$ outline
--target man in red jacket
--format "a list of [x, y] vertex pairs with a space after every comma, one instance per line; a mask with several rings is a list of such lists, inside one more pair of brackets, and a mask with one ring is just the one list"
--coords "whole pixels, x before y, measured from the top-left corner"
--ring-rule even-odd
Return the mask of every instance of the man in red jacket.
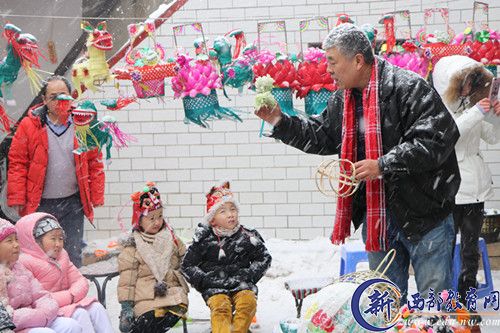
[[72, 152], [78, 147], [73, 124], [67, 110], [61, 108], [56, 97], [61, 94], [70, 95], [71, 87], [66, 78], [59, 76], [52, 76], [47, 80], [42, 88], [43, 105], [32, 108], [26, 118], [22, 120], [14, 136], [9, 153], [8, 185], [8, 205], [18, 208], [19, 215], [23, 216], [37, 211], [52, 214], [58, 219], [66, 234], [65, 248], [69, 254], [71, 260], [77, 267], [81, 267], [81, 255], [83, 246], [84, 214], [92, 224], [93, 218], [93, 207], [104, 205], [104, 173], [101, 153], [97, 149], [77, 155]]

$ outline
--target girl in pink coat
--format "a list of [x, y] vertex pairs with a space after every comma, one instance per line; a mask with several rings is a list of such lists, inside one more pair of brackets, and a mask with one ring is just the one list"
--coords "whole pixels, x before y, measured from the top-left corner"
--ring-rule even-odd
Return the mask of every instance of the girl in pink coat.
[[95, 298], [86, 297], [89, 289], [88, 281], [80, 272], [70, 260], [68, 254], [64, 248], [64, 232], [56, 219], [52, 215], [44, 213], [35, 213], [24, 216], [16, 224], [17, 232], [21, 246], [20, 262], [26, 267], [57, 302], [60, 308], [57, 315], [75, 319], [82, 328], [82, 333], [113, 333], [109, 318], [105, 309]]
[[22, 263], [18, 261], [20, 250], [15, 227], [8, 220], [0, 219], [0, 264], [7, 266], [2, 272], [2, 279], [7, 280], [6, 290], [12, 318], [15, 327], [14, 332], [31, 333], [81, 333], [82, 329], [75, 320], [68, 318], [57, 317], [59, 307], [57, 303], [32, 275], [30, 271], [26, 269]]

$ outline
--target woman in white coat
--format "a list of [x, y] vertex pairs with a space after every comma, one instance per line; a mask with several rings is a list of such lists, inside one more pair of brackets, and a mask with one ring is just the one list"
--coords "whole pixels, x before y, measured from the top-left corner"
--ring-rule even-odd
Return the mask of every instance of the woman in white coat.
[[443, 101], [454, 118], [459, 129], [460, 137], [455, 148], [462, 181], [456, 199], [456, 206], [454, 212], [455, 227], [456, 233], [461, 232], [461, 251], [462, 267], [458, 283], [458, 291], [464, 304], [466, 293], [470, 287], [476, 288], [477, 284], [476, 278], [479, 261], [478, 241], [483, 219], [484, 202], [493, 196], [492, 179], [490, 171], [485, 163], [480, 150], [481, 139], [488, 144], [495, 144], [500, 142], [500, 109], [500, 103], [497, 101], [491, 104], [488, 98], [491, 82], [493, 75], [479, 63], [467, 57], [461, 56], [451, 56], [443, 58], [437, 62], [433, 74], [434, 87], [442, 97]]

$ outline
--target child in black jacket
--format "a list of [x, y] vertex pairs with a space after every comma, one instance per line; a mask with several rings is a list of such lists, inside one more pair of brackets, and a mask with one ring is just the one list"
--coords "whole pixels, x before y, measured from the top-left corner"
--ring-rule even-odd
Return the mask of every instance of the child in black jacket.
[[211, 317], [212, 333], [247, 333], [256, 309], [257, 288], [256, 284], [262, 277], [271, 264], [271, 257], [264, 244], [264, 240], [256, 230], [240, 225], [238, 217], [239, 206], [229, 188], [229, 183], [225, 182], [221, 187], [213, 187], [207, 197], [207, 212], [202, 223], [198, 227], [193, 238], [193, 244], [189, 247], [182, 264], [183, 273], [192, 286], [201, 293], [211, 311]]

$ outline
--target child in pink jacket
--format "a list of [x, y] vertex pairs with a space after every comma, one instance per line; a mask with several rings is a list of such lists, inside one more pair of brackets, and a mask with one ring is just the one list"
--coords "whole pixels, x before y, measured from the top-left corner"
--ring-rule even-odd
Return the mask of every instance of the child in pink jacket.
[[81, 327], [76, 321], [70, 318], [57, 317], [59, 307], [56, 301], [44, 290], [40, 284], [18, 259], [20, 251], [15, 227], [8, 220], [0, 219], [0, 264], [5, 265], [6, 269], [3, 270], [3, 278], [7, 280], [7, 296], [9, 301], [9, 305], [12, 309], [12, 319], [15, 326], [15, 332], [30, 333], [82, 333]]
[[20, 262], [26, 267], [57, 302], [60, 308], [58, 315], [75, 319], [82, 328], [82, 333], [114, 333], [105, 308], [94, 298], [86, 297], [89, 289], [88, 281], [80, 272], [70, 260], [68, 254], [64, 248], [64, 232], [56, 218], [49, 214], [43, 213], [35, 213], [24, 216], [16, 224], [17, 232], [21, 246]]

